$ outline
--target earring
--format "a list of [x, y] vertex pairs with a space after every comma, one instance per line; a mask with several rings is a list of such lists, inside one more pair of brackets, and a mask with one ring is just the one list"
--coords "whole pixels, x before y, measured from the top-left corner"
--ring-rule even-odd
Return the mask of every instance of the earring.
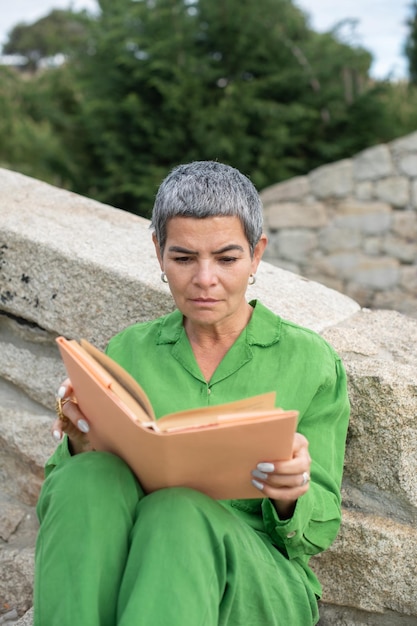
[[254, 285], [256, 281], [256, 275], [254, 274], [250, 274], [248, 281], [249, 286], [250, 285]]
[[168, 283], [168, 278], [167, 280], [166, 273], [164, 272], [162, 272], [160, 276], [162, 282], [164, 283]]

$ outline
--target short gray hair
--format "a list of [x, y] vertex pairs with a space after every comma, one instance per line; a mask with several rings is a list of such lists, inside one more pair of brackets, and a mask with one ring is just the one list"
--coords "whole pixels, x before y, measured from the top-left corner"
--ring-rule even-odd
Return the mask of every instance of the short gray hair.
[[152, 214], [151, 224], [163, 255], [167, 234], [167, 223], [171, 218], [179, 216], [183, 217], [204, 218], [214, 216], [237, 216], [241, 221], [245, 235], [248, 241], [251, 255], [262, 234], [263, 222], [263, 209], [259, 195], [251, 181], [237, 169], [224, 164], [212, 161], [196, 161], [191, 163], [177, 166], [162, 182], [156, 196]]

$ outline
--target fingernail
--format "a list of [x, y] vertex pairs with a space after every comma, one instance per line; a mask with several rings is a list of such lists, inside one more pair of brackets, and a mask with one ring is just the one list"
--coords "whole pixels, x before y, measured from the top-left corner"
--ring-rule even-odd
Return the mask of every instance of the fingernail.
[[274, 464], [265, 462], [266, 463], [259, 463], [256, 468], [262, 472], [270, 473], [274, 472], [275, 468], [274, 469]]
[[65, 396], [66, 392], [66, 388], [65, 386], [61, 386], [58, 390], [57, 395], [57, 397], [62, 399]]
[[256, 478], [260, 478], [258, 479], [264, 480], [268, 478], [268, 474], [260, 471], [258, 470], [254, 470], [250, 473]]
[[57, 430], [54, 430], [52, 434], [53, 437], [55, 441], [60, 442], [62, 438], [62, 434], [61, 431]]
[[259, 482], [256, 480], [252, 480], [252, 485], [256, 488], [262, 491], [264, 488], [264, 484]]
[[90, 429], [89, 424], [83, 419], [79, 419], [77, 423], [78, 428], [81, 432], [86, 433], [88, 433]]

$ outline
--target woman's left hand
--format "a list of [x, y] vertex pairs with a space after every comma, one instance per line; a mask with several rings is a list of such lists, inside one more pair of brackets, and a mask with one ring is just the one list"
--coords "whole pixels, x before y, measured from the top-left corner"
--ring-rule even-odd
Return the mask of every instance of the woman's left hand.
[[308, 491], [309, 487], [311, 459], [308, 450], [308, 440], [301, 433], [296, 433], [294, 437], [292, 453], [291, 459], [284, 461], [276, 461], [259, 463], [256, 469], [252, 471], [252, 484], [261, 491], [263, 495], [271, 499], [281, 519], [287, 519], [291, 517], [293, 513], [297, 499]]

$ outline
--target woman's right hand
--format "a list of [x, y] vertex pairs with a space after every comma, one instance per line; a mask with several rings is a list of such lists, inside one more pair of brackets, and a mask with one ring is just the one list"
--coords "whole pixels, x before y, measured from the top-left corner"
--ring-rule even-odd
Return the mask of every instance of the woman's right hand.
[[56, 400], [60, 399], [61, 403], [63, 418], [57, 418], [52, 426], [53, 436], [56, 441], [60, 441], [65, 433], [69, 439], [69, 445], [70, 451], [73, 455], [93, 450], [88, 438], [89, 425], [83, 413], [79, 410], [70, 380], [66, 379], [59, 388]]

